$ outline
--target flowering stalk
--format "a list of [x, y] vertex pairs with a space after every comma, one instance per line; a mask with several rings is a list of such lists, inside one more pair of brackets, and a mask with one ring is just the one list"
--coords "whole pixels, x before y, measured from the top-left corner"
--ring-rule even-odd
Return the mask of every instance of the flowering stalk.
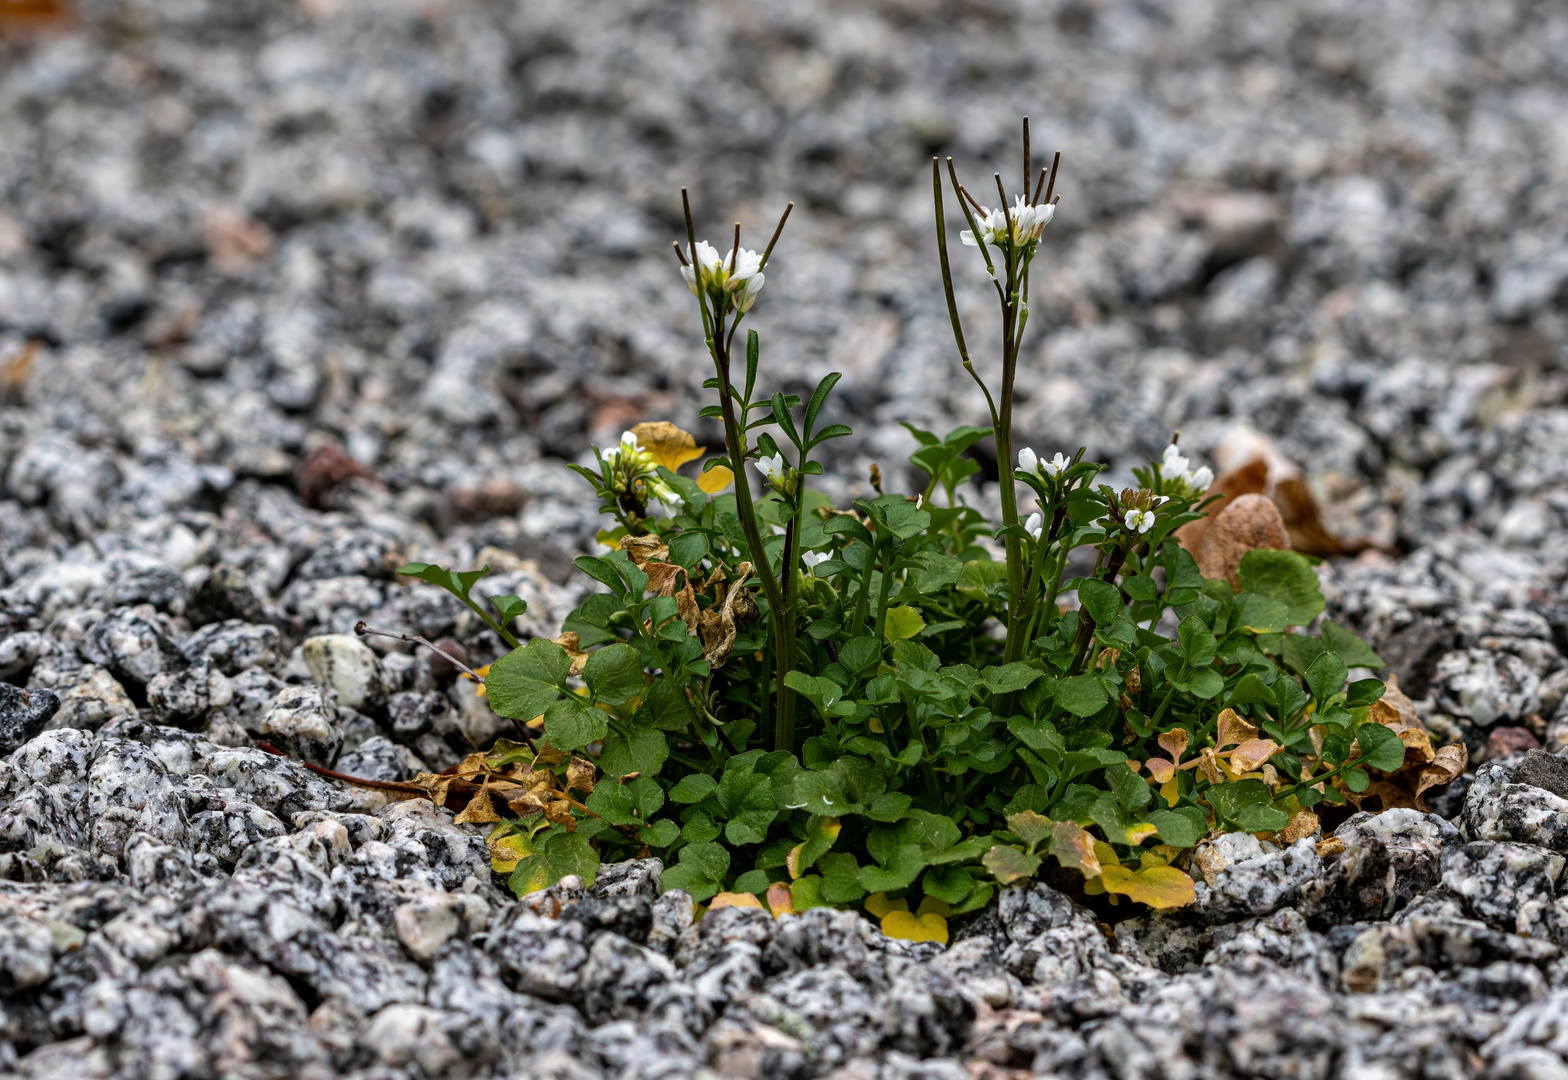
[[[1057, 153], [1049, 170], [1042, 168], [1032, 200], [1028, 191], [1032, 170], [1027, 117], [1024, 121], [1024, 190], [1009, 209], [1000, 173], [995, 176], [1000, 203], [995, 210], [981, 205], [959, 182], [952, 157], [947, 160], [950, 182], [969, 228], [959, 235], [963, 244], [979, 248], [998, 298], [1002, 321], [1002, 373], [998, 399], [993, 399], [988, 387], [974, 370], [964, 341], [948, 262], [941, 178], [937, 161], [933, 158], [933, 178], [940, 259], [944, 286], [955, 337], [965, 367], [984, 392], [990, 413], [999, 469], [999, 489], [1004, 530], [1019, 526], [1015, 478], [1012, 471], [1012, 413], [1019, 346], [1027, 320], [1028, 274], [1042, 231], [1055, 214], [1054, 184], [1061, 154]], [[1004, 660], [1019, 660], [1024, 650], [1030, 616], [1025, 618], [1027, 575], [1025, 544], [1015, 532], [1009, 532], [1005, 540], [1009, 605]], [[996, 247], [1001, 260], [994, 260], [990, 248]]]
[[[676, 248], [687, 284], [699, 301], [707, 347], [715, 366], [720, 412], [735, 487], [736, 508], [751, 559], [768, 602], [770, 620], [776, 644], [775, 667], [775, 749], [789, 750], [793, 742], [794, 693], [784, 682], [795, 663], [794, 623], [786, 590], [796, 568], [788, 548], [778, 578], [773, 575], [757, 519], [745, 464], [751, 452], [746, 440], [744, 419], [737, 415], [732, 370], [732, 346], [736, 330], [765, 282], [763, 270], [795, 204], [789, 202], [766, 249], [760, 255], [740, 248], [740, 225], [736, 223], [733, 249], [723, 259], [708, 243], [696, 241], [688, 191], [681, 189], [690, 258]], [[749, 410], [756, 368], [757, 338], [753, 331], [747, 338], [747, 384], [743, 407]]]

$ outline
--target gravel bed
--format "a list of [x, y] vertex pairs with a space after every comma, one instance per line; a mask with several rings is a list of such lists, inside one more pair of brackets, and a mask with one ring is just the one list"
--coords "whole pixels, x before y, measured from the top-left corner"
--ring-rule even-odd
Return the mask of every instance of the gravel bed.
[[[1568, 1078], [1568, 761], [1568, 242], [1568, 8], [1519, 0], [904, 1], [674, 4], [666, 0], [81, 0], [71, 29], [11, 36], [0, 4], [0, 1072], [32, 1078], [796, 1077], [1539, 1078]], [[582, 593], [568, 559], [592, 546], [593, 506], [565, 465], [640, 419], [695, 423], [705, 371], [693, 313], [669, 252], [688, 184], [709, 239], [740, 218], [755, 242], [789, 198], [798, 203], [756, 311], [767, 383], [791, 392], [843, 370], [834, 416], [857, 427], [822, 481], [837, 499], [864, 495], [873, 462], [897, 485], [913, 441], [898, 421], [936, 429], [981, 420], [984, 405], [955, 361], [933, 258], [928, 161], [951, 153], [976, 191], [992, 167], [1017, 173], [1016, 117], [1028, 112], [1037, 148], [1065, 153], [1020, 374], [1018, 437], [1044, 455], [1085, 445], [1122, 479], [1170, 438], [1211, 459], [1258, 431], [1298, 467], [1342, 553], [1321, 568], [1332, 615], [1370, 638], [1438, 740], [1465, 743], [1473, 769], [1417, 810], [1360, 816], [1283, 851], [1242, 836], [1214, 842], [1194, 909], [1108, 925], [1043, 884], [1010, 889], [946, 948], [889, 941], [855, 913], [716, 910], [695, 924], [683, 893], [660, 894], [656, 862], [608, 866], [590, 890], [563, 885], [519, 905], [494, 882], [482, 830], [442, 810], [335, 783], [255, 747], [389, 781], [449, 766], [502, 729], [470, 686], [400, 643], [351, 637], [357, 619], [450, 640], [480, 664], [501, 644], [445, 593], [392, 577], [408, 559], [495, 567], [479, 590], [528, 599], [527, 632], [552, 634]], [[972, 344], [989, 309], [980, 269], [958, 265]]]

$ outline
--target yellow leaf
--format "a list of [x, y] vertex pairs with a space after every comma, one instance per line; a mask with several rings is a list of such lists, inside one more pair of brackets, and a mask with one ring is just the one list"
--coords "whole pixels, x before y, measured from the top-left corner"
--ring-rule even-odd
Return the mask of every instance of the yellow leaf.
[[1094, 854], [1102, 867], [1108, 865], [1117, 865], [1119, 860], [1113, 847], [1104, 841], [1094, 840], [1093, 845]]
[[926, 626], [925, 622], [917, 609], [910, 607], [897, 607], [886, 610], [885, 629], [886, 637], [891, 641], [903, 640], [914, 637]]
[[762, 909], [763, 905], [756, 895], [748, 893], [720, 892], [710, 900], [708, 906], [709, 910], [725, 907], [745, 907]]
[[1196, 898], [1193, 882], [1186, 874], [1171, 866], [1154, 866], [1135, 871], [1114, 863], [1103, 864], [1099, 880], [1107, 892], [1116, 893], [1156, 909], [1174, 908], [1193, 903]]
[[636, 436], [640, 448], [648, 452], [656, 464], [674, 471], [686, 462], [701, 456], [705, 448], [696, 446], [693, 436], [669, 422], [643, 422], [631, 428], [632, 434]]
[[[488, 676], [491, 665], [485, 665], [474, 669], [474, 672], [482, 679]], [[476, 695], [481, 697], [486, 696], [487, 692], [486, 686], [483, 682], [479, 682]], [[476, 681], [464, 671], [460, 676], [471, 681]]]
[[1179, 782], [1174, 774], [1169, 780], [1162, 784], [1160, 788], [1160, 794], [1168, 806], [1174, 806], [1179, 796]]
[[888, 913], [896, 911], [908, 912], [908, 904], [906, 900], [900, 899], [895, 901], [889, 900], [884, 892], [878, 892], [870, 895], [864, 902], [864, 906], [869, 913], [879, 918], [886, 916]]
[[923, 916], [934, 913], [946, 918], [952, 915], [951, 906], [946, 902], [934, 896], [927, 895], [922, 900], [916, 911], [917, 916]]
[[1127, 844], [1131, 846], [1137, 846], [1149, 837], [1157, 834], [1158, 828], [1150, 823], [1139, 823], [1129, 826], [1126, 830]]
[[881, 929], [884, 935], [891, 938], [914, 941], [934, 941], [944, 945], [948, 943], [948, 930], [946, 918], [933, 912], [918, 916], [905, 911], [890, 911], [881, 920]]
[[697, 482], [699, 489], [712, 496], [727, 489], [733, 481], [734, 475], [731, 469], [723, 465], [717, 465], [698, 476]]
[[879, 734], [885, 733], [885, 729], [880, 717], [874, 715], [869, 718], [868, 727], [872, 732]]

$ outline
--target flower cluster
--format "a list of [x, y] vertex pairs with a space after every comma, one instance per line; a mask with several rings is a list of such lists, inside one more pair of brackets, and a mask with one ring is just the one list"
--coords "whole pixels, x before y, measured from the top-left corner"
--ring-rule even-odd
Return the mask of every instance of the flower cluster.
[[681, 272], [691, 292], [697, 296], [700, 287], [719, 299], [729, 294], [737, 311], [746, 312], [753, 305], [765, 282], [765, 275], [761, 272], [762, 256], [755, 251], [744, 249], [732, 249], [721, 258], [716, 249], [703, 240], [695, 244], [696, 265], [687, 265], [683, 252]]
[[[1021, 249], [1038, 240], [1044, 228], [1054, 217], [1055, 206], [1051, 203], [1028, 205], [1023, 195], [1018, 195], [1014, 207], [1007, 210], [982, 207], [975, 223], [979, 231], [981, 241], [988, 245], [1005, 246], [1010, 236], [1014, 248]], [[961, 243], [973, 247], [978, 246], [974, 231], [964, 230], [960, 234]]]
[[641, 446], [637, 435], [631, 431], [622, 432], [619, 444], [602, 452], [605, 486], [618, 497], [629, 496], [639, 502], [645, 503], [644, 493], [651, 494], [667, 505], [677, 505], [679, 497], [659, 476], [653, 454]]
[[1123, 520], [1128, 531], [1140, 535], [1147, 534], [1156, 522], [1155, 508], [1170, 500], [1165, 496], [1155, 496], [1147, 489], [1129, 489], [1123, 490], [1119, 501], [1125, 510]]
[[1189, 458], [1181, 453], [1175, 443], [1171, 443], [1165, 448], [1160, 465], [1161, 476], [1171, 486], [1178, 487], [1182, 493], [1193, 495], [1203, 495], [1214, 482], [1214, 474], [1211, 468], [1205, 465], [1193, 471]]
[[1057, 477], [1072, 464], [1071, 460], [1058, 452], [1051, 461], [1041, 462], [1035, 452], [1030, 447], [1023, 447], [1018, 453], [1018, 468], [1027, 473], [1033, 473], [1046, 477]]

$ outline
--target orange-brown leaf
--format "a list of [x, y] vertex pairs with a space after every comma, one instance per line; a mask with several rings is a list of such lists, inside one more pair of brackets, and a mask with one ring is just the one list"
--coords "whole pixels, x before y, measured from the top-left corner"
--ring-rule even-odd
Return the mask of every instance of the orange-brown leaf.
[[1217, 720], [1216, 748], [1222, 749], [1227, 746], [1246, 742], [1258, 738], [1258, 729], [1244, 719], [1232, 709], [1228, 708], [1221, 712]]

